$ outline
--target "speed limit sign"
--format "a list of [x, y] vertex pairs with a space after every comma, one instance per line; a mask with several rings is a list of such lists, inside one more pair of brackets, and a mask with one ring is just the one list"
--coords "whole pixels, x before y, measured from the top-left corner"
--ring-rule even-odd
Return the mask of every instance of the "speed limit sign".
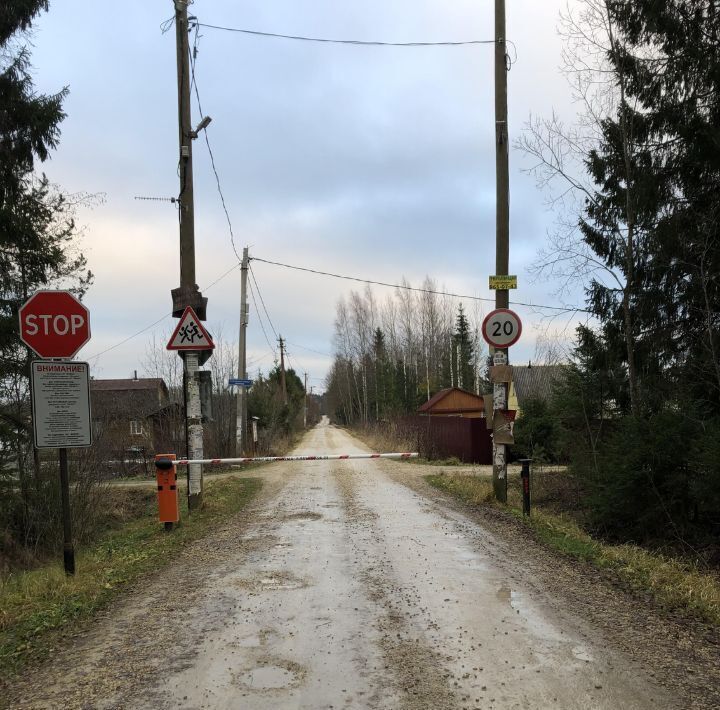
[[489, 345], [502, 349], [507, 348], [515, 344], [520, 337], [522, 330], [522, 325], [519, 317], [514, 311], [501, 308], [490, 312], [485, 318], [482, 325], [482, 329], [483, 337]]

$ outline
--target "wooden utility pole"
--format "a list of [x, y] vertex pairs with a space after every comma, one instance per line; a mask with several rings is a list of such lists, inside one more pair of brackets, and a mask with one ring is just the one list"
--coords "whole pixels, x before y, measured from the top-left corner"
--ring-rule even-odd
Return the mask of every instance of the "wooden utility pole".
[[307, 428], [307, 417], [308, 403], [307, 380], [307, 371], [304, 374], [304, 395], [303, 428]]
[[[206, 318], [206, 301], [199, 292], [195, 279], [194, 206], [193, 193], [192, 140], [196, 135], [191, 126], [190, 80], [187, 1], [174, 0], [176, 33], [179, 139], [179, 174], [180, 190], [178, 200], [180, 231], [180, 287], [172, 291], [174, 317], [180, 317], [186, 306], [191, 306], [202, 321]], [[186, 433], [186, 456], [191, 459], [203, 459], [203, 439], [199, 384], [197, 380], [201, 357], [199, 352], [187, 351], [183, 354]], [[200, 508], [202, 504], [203, 484], [203, 472], [201, 463], [187, 466], [188, 488], [188, 507], [190, 511]]]
[[283, 399], [283, 403], [287, 405], [286, 373], [285, 375], [284, 345], [284, 340], [280, 335], [279, 340], [281, 363], [280, 371], [281, 383], [281, 388]]
[[[509, 267], [509, 186], [507, 100], [507, 68], [505, 0], [495, 0], [495, 120], [496, 156], [496, 275], [508, 275]], [[493, 488], [496, 499], [507, 503], [507, 449], [505, 444], [496, 443], [494, 436], [493, 453]], [[493, 387], [493, 410], [507, 410], [508, 388], [507, 383], [495, 383]], [[496, 289], [496, 308], [509, 308], [509, 290]], [[493, 357], [495, 364], [508, 364], [508, 351], [496, 349]]]
[[180, 280], [181, 288], [197, 288], [195, 281], [194, 209], [191, 126], [191, 115], [188, 24], [187, 3], [182, 0], [175, 0], [176, 49], [177, 53], [178, 110], [179, 126], [179, 144], [180, 150], [179, 165], [180, 191], [178, 200], [180, 216]]
[[[244, 247], [241, 268], [241, 292], [238, 364], [237, 379], [247, 379], [246, 350], [246, 337], [249, 309], [247, 301], [247, 278], [249, 259], [248, 247]], [[237, 389], [236, 414], [236, 457], [243, 456], [247, 432], [247, 388], [240, 385]]]

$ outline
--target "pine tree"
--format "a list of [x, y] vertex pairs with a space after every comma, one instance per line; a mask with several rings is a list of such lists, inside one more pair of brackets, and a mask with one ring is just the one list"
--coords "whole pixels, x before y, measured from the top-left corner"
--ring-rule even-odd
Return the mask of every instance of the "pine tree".
[[86, 266], [84, 257], [73, 252], [71, 244], [76, 232], [72, 216], [73, 208], [44, 175], [36, 174], [37, 164], [46, 160], [59, 141], [59, 126], [65, 115], [61, 107], [68, 89], [46, 96], [35, 91], [30, 73], [29, 51], [23, 40], [34, 19], [48, 4], [42, 0], [8, 0], [0, 11], [0, 419], [2, 423], [0, 448], [13, 448], [20, 468], [21, 488], [25, 486], [25, 457], [29, 448], [29, 436], [27, 410], [27, 383], [29, 352], [21, 344], [18, 334], [18, 308], [31, 293], [39, 288], [58, 284], [82, 294], [92, 279], [90, 272], [83, 273]]
[[473, 339], [469, 323], [464, 311], [462, 304], [459, 304], [456, 322], [456, 330], [454, 336], [454, 343], [456, 347], [456, 364], [457, 380], [462, 388], [468, 391], [475, 391], [475, 356]]
[[720, 283], [717, 278], [720, 268], [720, 142], [717, 128], [720, 123], [720, 10], [713, 0], [672, 0], [662, 3], [641, 0], [631, 3], [613, 3], [612, 16], [622, 35], [626, 49], [618, 58], [628, 76], [631, 93], [642, 108], [648, 143], [653, 155], [655, 188], [648, 196], [655, 204], [656, 221], [650, 233], [638, 310], [644, 330], [652, 334], [652, 342], [671, 387], [683, 386], [694, 402], [701, 402], [706, 413], [720, 413]]
[[59, 280], [71, 281], [76, 290], [82, 292], [92, 279], [90, 274], [81, 275], [86, 263], [82, 256], [71, 256], [68, 249], [75, 233], [72, 211], [65, 198], [51, 186], [46, 176], [37, 176], [35, 172], [36, 163], [45, 161], [59, 141], [59, 125], [65, 117], [62, 107], [67, 88], [53, 95], [42, 95], [35, 91], [30, 74], [29, 51], [21, 42], [22, 34], [41, 10], [47, 9], [47, 2], [40, 0], [16, 0], [5, 4], [0, 17], [0, 348], [4, 363], [14, 369], [18, 364], [17, 309], [32, 291]]

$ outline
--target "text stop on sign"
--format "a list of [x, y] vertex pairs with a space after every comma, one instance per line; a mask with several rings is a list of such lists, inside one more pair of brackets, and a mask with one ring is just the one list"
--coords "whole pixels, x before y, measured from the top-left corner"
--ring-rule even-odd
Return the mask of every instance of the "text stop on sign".
[[19, 311], [20, 323], [20, 336], [23, 342], [43, 358], [71, 358], [90, 338], [89, 313], [86, 307], [72, 294], [66, 291], [56, 291], [45, 290], [37, 292], [22, 305]]
[[47, 336], [51, 335], [62, 336], [69, 334], [74, 336], [85, 327], [86, 320], [82, 315], [76, 314], [68, 316], [63, 315], [35, 314], [26, 315], [25, 321], [26, 327], [26, 335], [33, 336], [39, 334]]

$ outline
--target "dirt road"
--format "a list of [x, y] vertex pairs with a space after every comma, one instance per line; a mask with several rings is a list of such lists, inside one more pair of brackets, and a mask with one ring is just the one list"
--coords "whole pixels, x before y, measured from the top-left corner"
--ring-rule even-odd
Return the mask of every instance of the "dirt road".
[[[542, 587], [536, 577], [517, 563], [522, 550], [510, 554], [509, 545], [438, 495], [425, 493], [419, 483], [405, 486], [402, 480], [413, 467], [392, 462], [360, 461], [320, 461], [301, 464], [274, 464], [259, 471], [267, 483], [252, 509], [212, 536], [192, 546], [167, 572], [132, 594], [86, 632], [61, 649], [48, 665], [18, 682], [4, 698], [12, 707], [329, 709], [560, 708], [679, 708], [693, 705], [686, 694], [681, 700], [656, 683], [642, 657], [615, 649], [604, 630], [574, 614], [571, 598], [582, 596], [583, 588], [569, 589], [566, 597]], [[341, 430], [322, 424], [309, 433], [296, 453], [353, 452], [366, 449]]]

